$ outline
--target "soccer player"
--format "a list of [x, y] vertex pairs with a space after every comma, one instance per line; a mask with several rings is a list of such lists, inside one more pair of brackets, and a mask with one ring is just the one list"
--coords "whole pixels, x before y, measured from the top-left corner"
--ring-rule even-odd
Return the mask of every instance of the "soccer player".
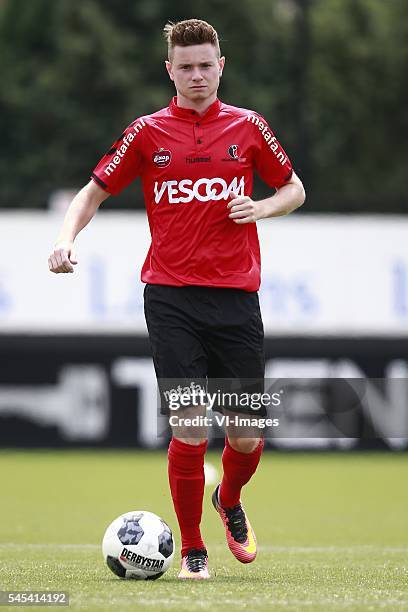
[[[268, 124], [257, 112], [225, 104], [216, 96], [225, 64], [216, 31], [206, 21], [191, 19], [164, 26], [164, 32], [168, 45], [167, 71], [177, 90], [168, 107], [133, 121], [102, 158], [94, 170], [90, 182], [73, 198], [49, 261], [49, 269], [55, 273], [72, 273], [77, 262], [73, 250], [75, 237], [87, 224], [107, 197], [118, 194], [137, 177], [141, 177], [151, 236], [151, 244], [140, 277], [145, 284], [145, 313], [157, 379], [264, 379], [263, 328], [257, 293], [260, 283], [260, 255], [256, 225], [258, 220], [288, 214], [304, 202], [304, 189], [287, 156]], [[207, 446], [207, 429], [174, 426], [168, 452], [168, 470], [171, 493], [181, 532], [182, 550], [180, 578], [204, 579], [209, 577], [207, 551], [200, 532], [204, 486], [204, 457]], [[243, 435], [231, 426], [227, 428], [226, 444], [222, 455], [223, 477], [213, 494], [212, 500], [225, 528], [227, 543], [233, 555], [242, 563], [254, 561], [256, 554], [256, 537], [240, 500], [241, 490], [257, 470], [264, 442], [256, 428], [251, 435]], [[260, 202], [251, 199], [254, 171], [276, 192]], [[189, 406], [182, 415], [204, 414], [205, 407]]]

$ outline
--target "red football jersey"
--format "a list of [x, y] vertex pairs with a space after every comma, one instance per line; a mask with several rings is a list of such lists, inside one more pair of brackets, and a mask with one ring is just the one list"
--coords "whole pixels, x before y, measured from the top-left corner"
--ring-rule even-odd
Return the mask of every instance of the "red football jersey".
[[256, 223], [238, 225], [229, 218], [228, 203], [236, 196], [252, 196], [254, 169], [270, 187], [279, 188], [290, 179], [292, 172], [291, 163], [265, 120], [254, 111], [227, 105], [217, 99], [202, 117], [194, 110], [177, 107], [176, 96], [168, 107], [150, 115], [139, 118], [130, 125], [96, 166], [92, 176], [98, 185], [111, 194], [116, 195], [140, 175], [151, 234], [151, 245], [142, 269], [141, 280], [147, 283], [179, 286], [194, 285], [243, 289], [249, 291], [257, 291], [260, 283], [260, 254]]

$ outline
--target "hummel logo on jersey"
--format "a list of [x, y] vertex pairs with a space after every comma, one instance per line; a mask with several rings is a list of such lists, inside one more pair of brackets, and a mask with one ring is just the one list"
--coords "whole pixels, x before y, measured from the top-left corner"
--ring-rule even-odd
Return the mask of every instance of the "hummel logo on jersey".
[[279, 147], [278, 143], [275, 136], [269, 131], [270, 129], [268, 125], [262, 121], [256, 115], [250, 115], [247, 117], [247, 121], [251, 122], [257, 126], [261, 132], [263, 137], [276, 157], [279, 162], [283, 165], [287, 162], [287, 158], [282, 151], [278, 151]]
[[188, 203], [195, 199], [201, 202], [225, 200], [232, 198], [235, 194], [239, 196], [244, 196], [245, 186], [245, 179], [243, 175], [240, 179], [235, 176], [229, 185], [223, 178], [201, 178], [194, 182], [189, 179], [164, 181], [161, 185], [156, 181], [154, 186], [155, 200], [156, 204], [160, 203], [165, 193], [169, 203]]
[[207, 163], [211, 162], [211, 156], [205, 156], [199, 157], [187, 156], [186, 159], [186, 164], [201, 163]]

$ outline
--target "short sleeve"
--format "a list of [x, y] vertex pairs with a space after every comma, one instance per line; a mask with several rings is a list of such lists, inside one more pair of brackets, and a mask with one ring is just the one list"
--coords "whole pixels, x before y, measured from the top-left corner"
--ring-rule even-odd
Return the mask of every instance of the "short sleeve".
[[126, 187], [140, 175], [142, 166], [142, 147], [143, 129], [146, 129], [146, 122], [141, 118], [131, 123], [101, 159], [93, 171], [91, 178], [104, 190], [113, 195], [117, 195]]
[[271, 187], [278, 188], [282, 186], [290, 180], [293, 171], [291, 162], [269, 126], [265, 120], [260, 115], [253, 113], [248, 116], [248, 121], [251, 125], [253, 133], [255, 153], [254, 158], [255, 169], [263, 181]]

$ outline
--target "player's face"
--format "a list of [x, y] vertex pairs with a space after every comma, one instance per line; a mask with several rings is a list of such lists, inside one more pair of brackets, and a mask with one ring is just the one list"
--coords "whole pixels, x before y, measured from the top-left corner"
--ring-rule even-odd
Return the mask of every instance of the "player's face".
[[189, 102], [193, 105], [201, 105], [206, 102], [211, 103], [215, 100], [225, 61], [225, 57], [219, 58], [217, 55], [216, 49], [209, 43], [198, 45], [194, 45], [186, 47], [176, 46], [173, 51], [172, 62], [166, 62], [167, 70], [171, 79], [174, 83], [176, 88], [178, 97], [184, 103]]

